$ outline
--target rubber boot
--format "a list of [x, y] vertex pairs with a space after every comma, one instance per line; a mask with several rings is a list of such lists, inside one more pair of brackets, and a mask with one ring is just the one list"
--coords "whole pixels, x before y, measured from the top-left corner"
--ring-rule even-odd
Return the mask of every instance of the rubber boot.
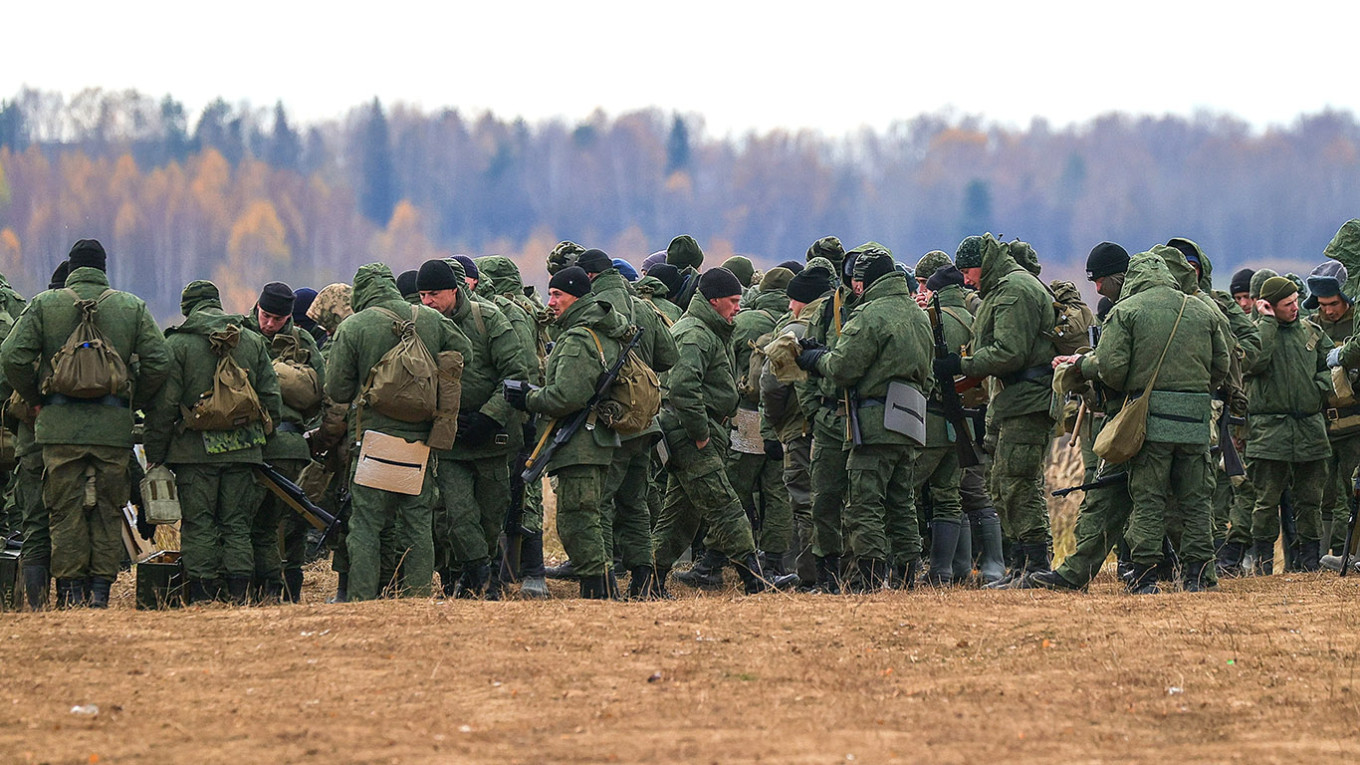
[[[1324, 569], [1335, 572], [1340, 572], [1342, 568], [1343, 555], [1324, 555], [1320, 557], [1320, 566]], [[1352, 556], [1349, 562], [1349, 574], [1355, 574], [1360, 573], [1360, 557]]]
[[102, 577], [92, 577], [89, 581], [89, 607], [96, 609], [107, 609], [109, 606], [109, 599], [112, 580]]
[[1131, 594], [1157, 594], [1161, 591], [1157, 587], [1156, 570], [1155, 566], [1144, 565], [1134, 563], [1133, 568], [1133, 575], [1126, 587], [1126, 593]]
[[303, 581], [303, 573], [301, 569], [285, 569], [283, 573], [283, 594], [289, 603], [299, 603], [301, 598], [301, 592]]
[[232, 576], [226, 577], [226, 587], [228, 596], [232, 605], [239, 606], [244, 606], [248, 604], [248, 591], [251, 579], [250, 577]]
[[338, 574], [337, 590], [333, 596], [326, 601], [329, 603], [348, 603], [348, 572], [343, 572]]
[[208, 580], [191, 579], [188, 584], [188, 604], [193, 605], [211, 602], [215, 599], [215, 595], [209, 590]]
[[1001, 580], [1005, 575], [1005, 564], [1003, 550], [1001, 525], [999, 519], [993, 515], [982, 517], [979, 523], [981, 542], [981, 556], [979, 562], [979, 579], [985, 586]]
[[1321, 541], [1300, 539], [1299, 543], [1298, 562], [1301, 572], [1316, 572], [1320, 570]]
[[56, 579], [56, 591], [57, 595], [56, 608], [62, 610], [83, 607], [85, 599], [83, 579], [60, 579]]
[[550, 567], [545, 569], [545, 576], [548, 578], [570, 581], [574, 581], [580, 578], [576, 572], [571, 561], [568, 559], [558, 566]]
[[1269, 576], [1273, 574], [1274, 552], [1275, 545], [1273, 540], [1269, 541], [1255, 540], [1252, 546], [1252, 551], [1256, 559], [1254, 567], [1254, 573], [1259, 576]]
[[931, 543], [929, 557], [929, 569], [924, 579], [926, 583], [939, 587], [947, 587], [953, 583], [955, 558], [959, 545], [961, 526], [957, 519], [951, 520], [936, 520], [931, 522]]
[[23, 566], [22, 570], [26, 600], [30, 611], [38, 611], [43, 610], [48, 606], [49, 600], [50, 576], [48, 569], [42, 566]]
[[1012, 559], [1011, 564], [1003, 577], [986, 585], [984, 589], [1005, 589], [1026, 574], [1027, 556], [1027, 546], [1015, 543], [1012, 547]]
[[606, 575], [601, 575], [582, 577], [578, 577], [580, 592], [580, 597], [584, 599], [605, 600], [609, 599], [608, 586]]
[[1190, 593], [1199, 593], [1217, 588], [1217, 583], [1206, 576], [1210, 566], [1215, 564], [1210, 561], [1200, 563], [1184, 562], [1183, 567], [1182, 591]]
[[462, 575], [456, 583], [453, 597], [459, 599], [479, 599], [482, 595], [490, 569], [488, 564], [482, 564], [470, 565], [465, 568]]
[[884, 589], [888, 582], [888, 564], [883, 560], [867, 558], [857, 559], [858, 575], [853, 587], [856, 593], [871, 593]]
[[951, 565], [951, 573], [954, 584], [961, 585], [968, 583], [971, 579], [973, 571], [972, 542], [971, 526], [965, 527], [961, 521], [959, 528], [959, 535]]
[[1246, 550], [1244, 543], [1228, 541], [1218, 551], [1217, 564], [1217, 573], [1220, 578], [1234, 578], [1244, 576], [1244, 572], [1242, 563]]
[[656, 591], [655, 572], [651, 565], [633, 567], [629, 570], [630, 578], [628, 593], [628, 600], [644, 601], [656, 599]]
[[622, 600], [622, 594], [619, 586], [615, 569], [611, 566], [608, 570], [605, 579], [606, 579], [607, 595], [609, 600]]
[[673, 575], [676, 580], [689, 586], [699, 588], [717, 589], [723, 586], [722, 570], [727, 561], [723, 555], [714, 550], [705, 550], [703, 554], [689, 570]]
[[1158, 581], [1169, 582], [1174, 582], [1178, 576], [1176, 572], [1180, 565], [1180, 559], [1169, 537], [1164, 536], [1162, 542], [1162, 561], [1156, 566], [1156, 574]]
[[841, 581], [839, 576], [840, 560], [839, 556], [816, 557], [816, 564], [817, 574], [815, 586], [818, 591], [828, 594], [841, 594]]

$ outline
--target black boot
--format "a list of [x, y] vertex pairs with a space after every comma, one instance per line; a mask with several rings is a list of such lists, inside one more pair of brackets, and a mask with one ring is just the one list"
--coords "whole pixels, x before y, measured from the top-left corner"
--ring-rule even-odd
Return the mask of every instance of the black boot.
[[606, 575], [597, 575], [595, 576], [579, 576], [580, 597], [584, 599], [592, 599], [605, 600], [609, 599], [608, 586]]
[[723, 588], [722, 570], [726, 562], [726, 557], [714, 550], [705, 550], [703, 554], [694, 564], [691, 569], [674, 575], [675, 580], [692, 587], [714, 589]]
[[1031, 572], [1012, 586], [1012, 589], [1043, 589], [1067, 591], [1079, 591], [1083, 589], [1063, 577], [1055, 570]]
[[334, 596], [327, 601], [330, 603], [348, 603], [348, 572], [340, 572], [338, 576], [337, 590]]
[[25, 594], [29, 610], [34, 611], [40, 611], [47, 607], [49, 600], [50, 577], [48, 569], [42, 566], [22, 566]]
[[303, 573], [301, 569], [285, 569], [283, 573], [283, 579], [284, 595], [289, 603], [300, 603], [301, 593], [303, 581]]
[[628, 593], [628, 600], [642, 601], [656, 599], [656, 591], [655, 572], [651, 565], [633, 567], [629, 570], [630, 578]]
[[548, 578], [571, 581], [580, 579], [572, 563], [569, 559], [557, 566], [545, 568], [545, 576]]
[[1216, 564], [1218, 576], [1222, 578], [1240, 577], [1244, 575], [1242, 561], [1246, 551], [1246, 547], [1243, 543], [1228, 541], [1219, 550]]
[[979, 511], [980, 519], [978, 524], [980, 547], [979, 568], [979, 580], [985, 586], [1001, 580], [1005, 575], [1005, 560], [1003, 552], [1003, 537], [999, 519], [992, 509], [989, 515], [986, 511]]
[[[880, 591], [886, 586], [888, 578], [888, 564], [883, 560], [867, 558], [859, 558], [857, 562], [858, 576], [854, 584], [854, 592], [859, 593], [870, 593]], [[908, 568], [904, 575], [910, 572], [910, 566]]]
[[107, 609], [109, 606], [109, 601], [110, 591], [113, 580], [102, 577], [92, 577], [89, 581], [89, 607], [96, 609]]
[[953, 582], [957, 585], [961, 585], [969, 583], [972, 577], [973, 569], [972, 544], [972, 535], [971, 525], [965, 520], [961, 524], [957, 543], [951, 565]]
[[606, 583], [608, 599], [613, 600], [622, 600], [622, 594], [619, 586], [615, 569], [611, 566], [608, 570], [606, 576]]
[[1180, 559], [1169, 537], [1164, 536], [1162, 542], [1162, 561], [1156, 566], [1156, 574], [1158, 581], [1167, 582], [1174, 582], [1177, 578], [1177, 570], [1180, 566]]
[[1183, 567], [1182, 589], [1184, 592], [1195, 593], [1216, 589], [1218, 583], [1208, 576], [1211, 567], [1214, 562], [1184, 562]]
[[188, 604], [191, 605], [212, 602], [215, 598], [215, 592], [210, 588], [208, 580], [191, 579], [188, 584]]
[[954, 575], [954, 562], [959, 543], [961, 529], [959, 520], [936, 520], [931, 523], [931, 544], [929, 556], [929, 569], [925, 577], [927, 583], [934, 586], [947, 587], [953, 583]]
[[786, 575], [787, 571], [784, 560], [785, 556], [783, 553], [775, 553], [761, 552], [761, 557], [762, 567], [767, 576], [781, 576]]
[[239, 606], [245, 606], [248, 602], [248, 591], [251, 580], [250, 577], [232, 576], [226, 577], [226, 587], [228, 596], [232, 605]]
[[57, 602], [57, 609], [68, 609], [81, 607], [85, 606], [85, 579], [62, 579], [58, 578], [56, 582]]
[[1300, 539], [1299, 544], [1298, 562], [1301, 572], [1318, 572], [1321, 568], [1320, 560], [1321, 550], [1321, 541]]
[[815, 557], [816, 572], [816, 581], [814, 586], [817, 591], [828, 594], [840, 594], [841, 590], [839, 574], [840, 562], [839, 556]]
[[1026, 572], [1027, 556], [1026, 557], [1027, 546], [1017, 543], [1012, 546], [1011, 555], [1011, 563], [1004, 577], [992, 583], [985, 585], [985, 589], [1006, 589], [1016, 581], [1024, 576]]
[[459, 599], [477, 599], [481, 598], [489, 572], [489, 564], [475, 564], [466, 566], [455, 586], [453, 597]]
[[1274, 552], [1275, 545], [1273, 540], [1269, 541], [1255, 540], [1252, 546], [1252, 551], [1256, 558], [1254, 569], [1257, 576], [1269, 576], [1273, 574]]
[[1134, 563], [1133, 568], [1133, 574], [1126, 588], [1128, 594], [1157, 594], [1161, 591], [1157, 587], [1156, 570], [1155, 566]]
[[666, 586], [667, 579], [670, 573], [670, 569], [665, 569], [655, 568], [654, 595], [653, 599], [662, 600], [674, 600], [675, 598], [669, 591]]
[[1023, 545], [1025, 558], [1024, 569], [1026, 573], [1033, 573], [1051, 570], [1051, 550], [1049, 544], [1045, 542], [1031, 543]]

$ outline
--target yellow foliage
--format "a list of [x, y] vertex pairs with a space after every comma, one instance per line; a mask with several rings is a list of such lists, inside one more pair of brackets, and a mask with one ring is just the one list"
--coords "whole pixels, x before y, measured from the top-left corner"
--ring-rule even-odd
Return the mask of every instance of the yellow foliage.
[[23, 264], [22, 251], [19, 238], [12, 228], [6, 228], [0, 231], [0, 268], [6, 276], [13, 276], [22, 269]]
[[245, 266], [255, 263], [284, 264], [288, 262], [290, 255], [285, 229], [273, 204], [265, 199], [256, 199], [250, 203], [231, 228], [227, 251], [229, 261], [236, 266]]

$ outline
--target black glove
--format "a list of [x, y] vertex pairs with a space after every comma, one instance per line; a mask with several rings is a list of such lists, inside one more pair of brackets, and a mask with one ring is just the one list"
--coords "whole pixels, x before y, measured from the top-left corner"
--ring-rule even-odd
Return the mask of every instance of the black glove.
[[781, 441], [770, 439], [765, 439], [763, 443], [765, 456], [770, 460], [783, 461], [784, 449]]
[[531, 387], [528, 383], [517, 381], [506, 381], [504, 388], [504, 396], [507, 401], [512, 407], [521, 411], [528, 411], [527, 404], [527, 395]]
[[796, 360], [797, 366], [814, 374], [821, 374], [817, 369], [817, 360], [830, 351], [823, 347], [817, 347], [803, 350], [798, 356]]
[[140, 537], [148, 542], [154, 542], [156, 525], [152, 524], [145, 520], [145, 513], [141, 505], [138, 505], [138, 512], [136, 518], [136, 529]]
[[955, 353], [951, 353], [943, 358], [936, 358], [933, 362], [933, 369], [935, 377], [939, 380], [951, 380], [961, 373], [961, 357]]
[[477, 447], [487, 443], [494, 434], [500, 431], [502, 426], [492, 418], [478, 411], [459, 413], [458, 418], [459, 428], [458, 426], [457, 440], [466, 446]]
[[811, 350], [825, 347], [824, 344], [817, 340], [812, 338], [805, 337], [798, 339], [799, 346], [804, 350]]

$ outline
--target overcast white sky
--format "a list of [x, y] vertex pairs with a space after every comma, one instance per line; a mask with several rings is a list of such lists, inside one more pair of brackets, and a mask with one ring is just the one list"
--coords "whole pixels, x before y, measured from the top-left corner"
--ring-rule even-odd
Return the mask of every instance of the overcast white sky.
[[1060, 126], [1111, 111], [1190, 114], [1199, 109], [1236, 114], [1259, 128], [1329, 107], [1360, 111], [1354, 38], [1360, 3], [1060, 2], [710, 2], [402, 2], [110, 2], [14, 0], [0, 12], [0, 98], [10, 98], [24, 86], [73, 94], [85, 88], [135, 89], [157, 97], [168, 93], [184, 102], [192, 117], [215, 96], [266, 107], [281, 99], [296, 122], [334, 118], [377, 95], [386, 105], [397, 102], [529, 118], [581, 118], [600, 106], [610, 115], [651, 106], [703, 115], [710, 135], [776, 128], [814, 128], [833, 135], [947, 108], [1023, 128], [1036, 115]]

